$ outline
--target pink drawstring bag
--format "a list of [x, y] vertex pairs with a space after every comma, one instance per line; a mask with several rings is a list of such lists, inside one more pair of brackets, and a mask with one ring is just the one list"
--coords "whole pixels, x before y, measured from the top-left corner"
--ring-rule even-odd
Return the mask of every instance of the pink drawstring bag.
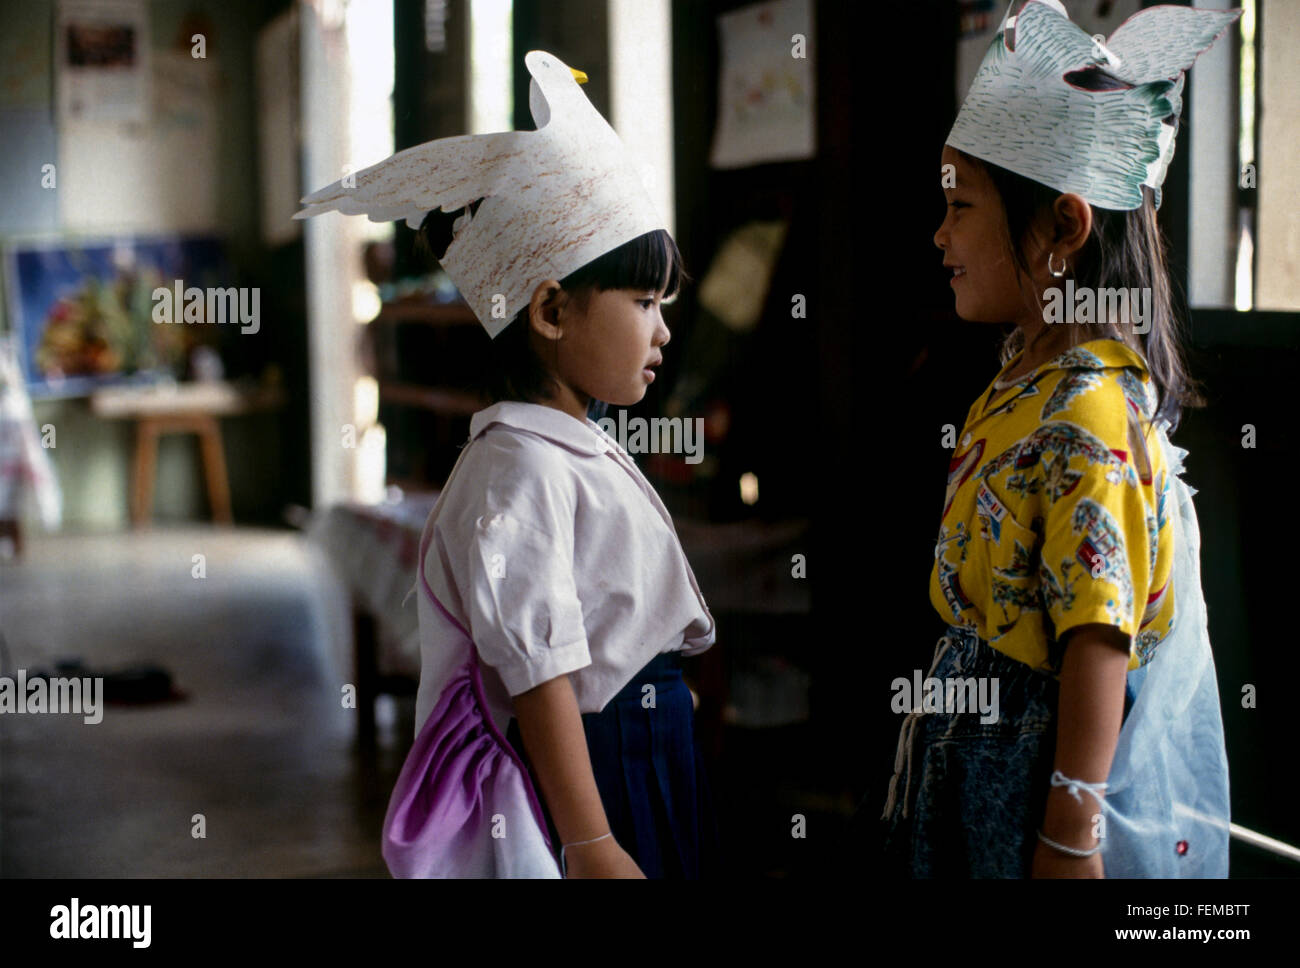
[[557, 878], [561, 876], [539, 801], [525, 765], [496, 726], [485, 697], [478, 653], [468, 632], [436, 599], [425, 577], [424, 562], [437, 510], [435, 505], [420, 545], [416, 587], [463, 635], [469, 656], [444, 686], [403, 765], [389, 803], [383, 828], [382, 854], [394, 878]]

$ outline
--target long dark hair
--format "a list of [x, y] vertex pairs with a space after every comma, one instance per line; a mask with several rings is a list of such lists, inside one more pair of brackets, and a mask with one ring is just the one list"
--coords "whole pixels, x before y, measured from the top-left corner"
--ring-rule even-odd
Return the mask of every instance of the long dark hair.
[[[683, 268], [681, 255], [670, 233], [661, 229], [641, 235], [606, 253], [560, 280], [560, 286], [583, 306], [592, 292], [615, 289], [664, 290], [666, 298], [675, 295], [688, 277]], [[535, 352], [530, 339], [529, 312], [525, 306], [491, 342], [490, 359], [483, 388], [493, 403], [505, 400], [536, 402], [550, 398], [557, 388], [549, 370]], [[435, 211], [427, 214], [421, 224], [416, 245], [435, 260], [451, 240], [451, 225], [457, 215]], [[593, 400], [593, 406], [600, 410], [603, 405]]]
[[[1110, 337], [1122, 341], [1144, 359], [1158, 390], [1159, 406], [1147, 426], [1161, 416], [1169, 421], [1171, 435], [1179, 424], [1183, 407], [1200, 408], [1207, 406], [1199, 383], [1191, 377], [1182, 354], [1183, 333], [1173, 306], [1173, 292], [1167, 268], [1164, 237], [1158, 225], [1152, 188], [1142, 185], [1143, 205], [1131, 211], [1115, 211], [1092, 207], [1092, 232], [1078, 255], [1074, 276], [1076, 286], [1094, 289], [1150, 289], [1152, 296], [1150, 328], [1140, 335], [1129, 324], [1115, 325], [1114, 320], [1070, 327], [1079, 333], [1072, 343]], [[1014, 257], [1017, 279], [1030, 272], [1023, 250], [1026, 230], [1036, 216], [1053, 205], [1063, 193], [958, 150], [968, 164], [985, 170], [999, 193], [1006, 214], [1007, 242]], [[1001, 344], [1000, 361], [1006, 364], [1024, 345], [1024, 334], [1017, 326]]]

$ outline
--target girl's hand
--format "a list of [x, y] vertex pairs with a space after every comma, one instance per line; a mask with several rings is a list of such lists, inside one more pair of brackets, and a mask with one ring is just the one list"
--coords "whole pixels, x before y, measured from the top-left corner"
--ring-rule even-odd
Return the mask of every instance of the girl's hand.
[[1088, 857], [1077, 858], [1066, 855], [1039, 841], [1034, 853], [1031, 866], [1031, 877], [1035, 879], [1048, 878], [1069, 878], [1102, 879], [1105, 875], [1100, 851]]
[[525, 749], [532, 763], [559, 836], [576, 845], [563, 850], [568, 877], [645, 877], [637, 865], [612, 837], [590, 840], [598, 831], [611, 831], [593, 774], [584, 728], [574, 692], [568, 675], [557, 677], [514, 697], [514, 704]]
[[564, 852], [567, 878], [634, 878], [645, 879], [645, 875], [627, 852], [611, 837], [594, 843], [566, 848]]

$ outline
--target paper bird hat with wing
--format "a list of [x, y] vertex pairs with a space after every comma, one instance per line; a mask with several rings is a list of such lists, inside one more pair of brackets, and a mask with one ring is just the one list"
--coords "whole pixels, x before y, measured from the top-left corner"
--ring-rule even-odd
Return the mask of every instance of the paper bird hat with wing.
[[[453, 225], [453, 239], [439, 261], [492, 339], [530, 302], [534, 288], [545, 279], [561, 279], [604, 254], [649, 231], [668, 228], [650, 198], [622, 141], [579, 88], [579, 75], [552, 54], [532, 50], [524, 59], [531, 76], [529, 105], [537, 130], [444, 138], [409, 148], [301, 199], [305, 207], [293, 217], [302, 219], [333, 210], [346, 214], [364, 214], [376, 222], [402, 219], [416, 229], [430, 210], [466, 211]], [[481, 201], [471, 216], [469, 205]]]
[[1141, 206], [1143, 184], [1152, 187], [1158, 208], [1162, 185], [1173, 153], [1186, 70], [1242, 12], [1163, 5], [1144, 9], [1125, 21], [1102, 43], [1071, 22], [1059, 0], [1030, 0], [1013, 16], [1014, 1], [988, 50], [946, 141], [950, 146], [1062, 192], [1076, 193], [1097, 208], [1131, 211]]

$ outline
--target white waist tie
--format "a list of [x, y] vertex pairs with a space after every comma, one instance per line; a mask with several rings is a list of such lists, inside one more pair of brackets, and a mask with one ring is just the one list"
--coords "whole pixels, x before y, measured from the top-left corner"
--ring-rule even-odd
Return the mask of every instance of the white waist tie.
[[[914, 696], [913, 708], [906, 716], [902, 725], [896, 752], [895, 770], [890, 782], [887, 799], [881, 819], [888, 820], [896, 803], [897, 781], [904, 768], [904, 759], [906, 758], [906, 774], [902, 813], [903, 817], [907, 818], [907, 799], [910, 792], [910, 780], [915, 728], [918, 721], [924, 714], [921, 696]], [[952, 643], [951, 639], [946, 634], [937, 643], [934, 657], [926, 679], [932, 677], [942, 657]]]

